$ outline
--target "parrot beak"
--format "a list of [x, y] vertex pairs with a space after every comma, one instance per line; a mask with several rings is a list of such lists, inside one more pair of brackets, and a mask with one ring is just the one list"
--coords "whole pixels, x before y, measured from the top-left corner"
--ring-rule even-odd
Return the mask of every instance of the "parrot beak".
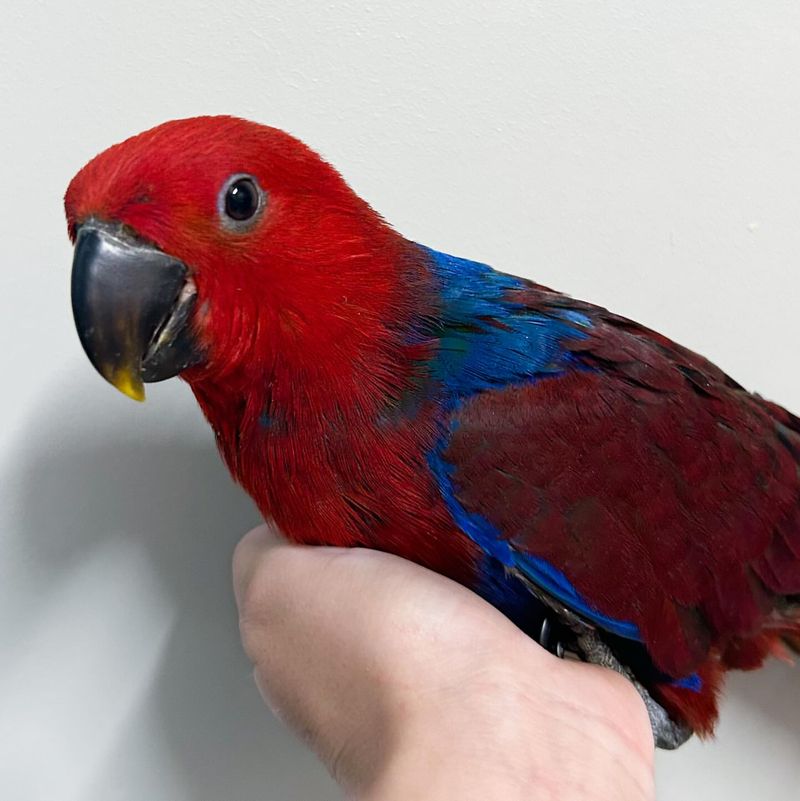
[[164, 380], [199, 362], [201, 355], [187, 324], [196, 299], [196, 289], [186, 265], [153, 246], [130, 235], [121, 227], [91, 220], [78, 228], [74, 253], [71, 286], [73, 314], [80, 341], [90, 361], [103, 377], [127, 396], [140, 401], [145, 400], [144, 383]]

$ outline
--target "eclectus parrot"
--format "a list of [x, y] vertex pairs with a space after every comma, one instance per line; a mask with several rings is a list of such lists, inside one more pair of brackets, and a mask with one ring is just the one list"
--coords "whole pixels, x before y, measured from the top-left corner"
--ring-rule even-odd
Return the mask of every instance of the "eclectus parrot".
[[759, 667], [767, 657], [800, 649], [800, 420], [782, 408], [748, 392], [709, 361], [635, 322], [535, 283], [417, 244], [396, 233], [320, 156], [283, 131], [231, 117], [201, 117], [166, 123], [114, 146], [92, 159], [71, 182], [64, 203], [74, 250], [72, 302], [79, 337], [91, 362], [106, 379], [131, 398], [144, 399], [144, 383], [179, 375], [190, 384], [232, 474], [287, 537], [299, 543], [373, 547], [414, 561], [472, 588], [547, 648], [615, 669], [632, 680], [647, 706], [657, 745], [668, 748], [713, 731], [724, 672]]

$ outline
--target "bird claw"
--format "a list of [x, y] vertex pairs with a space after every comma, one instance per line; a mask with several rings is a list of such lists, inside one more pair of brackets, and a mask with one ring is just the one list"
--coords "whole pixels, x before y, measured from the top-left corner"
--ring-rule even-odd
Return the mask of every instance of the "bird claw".
[[545, 617], [541, 626], [538, 639], [538, 643], [546, 650], [559, 658], [564, 658], [565, 650], [563, 643], [559, 640], [553, 640], [553, 627], [549, 617]]
[[633, 685], [642, 699], [647, 710], [656, 747], [667, 750], [674, 750], [686, 742], [694, 732], [687, 724], [673, 721], [667, 712], [652, 696], [648, 691], [636, 678], [631, 671], [619, 661], [608, 646], [596, 632], [587, 629], [579, 638], [579, 645], [584, 659], [589, 662], [609, 668], [626, 677]]

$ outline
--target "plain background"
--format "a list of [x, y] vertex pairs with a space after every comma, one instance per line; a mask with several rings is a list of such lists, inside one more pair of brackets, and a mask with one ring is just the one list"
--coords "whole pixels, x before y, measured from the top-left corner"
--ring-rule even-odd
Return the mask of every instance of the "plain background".
[[[7, 801], [252, 801], [337, 799], [339, 795], [322, 770], [262, 707], [239, 647], [228, 565], [235, 542], [258, 516], [219, 464], [211, 437], [186, 387], [176, 381], [151, 389], [146, 405], [135, 405], [103, 383], [83, 356], [72, 327], [68, 296], [69, 250], [60, 201], [71, 176], [100, 149], [165, 119], [202, 113], [232, 113], [286, 128], [319, 149], [402, 233], [438, 248], [486, 261], [631, 315], [711, 357], [746, 385], [800, 412], [797, 346], [800, 234], [800, 7], [795, 0], [707, 0], [703, 2], [392, 2], [111, 2], [7, 3], [0, 35], [0, 97], [2, 110], [0, 488], [0, 794]], [[660, 800], [795, 799], [800, 785], [800, 674], [776, 663], [764, 672], [731, 680], [717, 742], [658, 756]]]

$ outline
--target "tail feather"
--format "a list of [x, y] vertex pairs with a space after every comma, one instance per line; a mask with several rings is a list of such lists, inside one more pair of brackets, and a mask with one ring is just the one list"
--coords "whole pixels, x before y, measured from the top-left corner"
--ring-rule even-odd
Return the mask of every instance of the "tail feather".
[[759, 668], [769, 656], [793, 664], [796, 656], [800, 656], [800, 604], [795, 605], [793, 600], [789, 607], [774, 613], [770, 620], [759, 633], [753, 636], [736, 638], [728, 644], [721, 656], [721, 661], [727, 668], [743, 670], [753, 670]]
[[685, 721], [700, 738], [711, 738], [718, 716], [718, 695], [723, 682], [723, 669], [717, 660], [711, 658], [698, 668], [697, 674], [700, 684], [701, 690], [679, 686], [673, 683], [664, 683], [656, 685], [653, 689], [654, 696], [664, 707], [673, 719]]
[[671, 715], [687, 722], [701, 738], [710, 736], [717, 718], [716, 696], [721, 686], [724, 671], [729, 669], [752, 670], [759, 668], [771, 656], [793, 664], [796, 657], [800, 658], [800, 604], [793, 598], [790, 606], [773, 615], [768, 624], [756, 636], [735, 638], [717, 658], [711, 658], [697, 670], [703, 691], [698, 693], [694, 690], [673, 684], [658, 684], [655, 688], [655, 696]]
[[800, 603], [794, 609], [793, 616], [794, 620], [790, 625], [779, 628], [778, 635], [785, 644], [796, 656], [800, 656]]

